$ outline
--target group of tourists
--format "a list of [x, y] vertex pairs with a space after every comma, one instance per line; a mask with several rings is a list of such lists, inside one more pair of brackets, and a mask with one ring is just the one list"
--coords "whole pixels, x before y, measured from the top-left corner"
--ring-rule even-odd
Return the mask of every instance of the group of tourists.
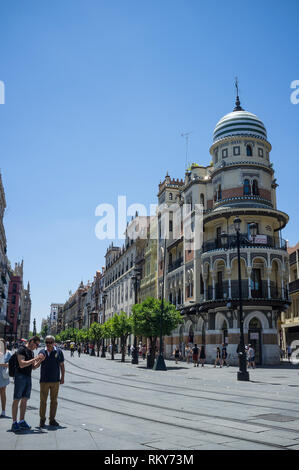
[[[199, 362], [203, 368], [206, 358], [205, 348], [204, 344], [200, 349], [195, 343], [194, 346], [190, 344], [186, 346], [185, 351], [186, 361], [188, 364], [193, 362], [194, 367], [199, 367]], [[229, 367], [228, 358], [227, 346], [224, 342], [221, 347], [219, 346], [216, 347], [216, 355], [214, 365], [215, 369], [218, 364], [221, 368], [224, 366]], [[255, 351], [252, 345], [248, 344], [245, 348], [246, 356], [247, 360], [248, 368], [255, 368]], [[178, 346], [174, 349], [173, 354], [176, 364], [184, 357], [181, 350]]]
[[[200, 349], [197, 345], [198, 344], [194, 344], [193, 348], [192, 345], [188, 345], [185, 350], [186, 358], [186, 360], [188, 364], [192, 362], [193, 362], [194, 366], [195, 367], [199, 367], [199, 362], [203, 368], [206, 359], [205, 348], [203, 344]], [[178, 361], [182, 358], [182, 353], [179, 347], [176, 347], [174, 351], [173, 350], [173, 355], [176, 363], [177, 365]]]
[[[55, 346], [55, 339], [52, 335], [45, 338], [45, 348], [41, 349], [36, 357], [33, 352], [40, 347], [40, 337], [34, 336], [19, 347], [13, 355], [8, 349], [4, 339], [0, 339], [1, 346], [0, 351], [0, 387], [2, 411], [1, 417], [6, 417], [6, 388], [10, 382], [10, 377], [14, 377], [14, 388], [12, 408], [12, 425], [11, 430], [15, 432], [26, 430], [30, 430], [31, 426], [25, 421], [25, 416], [27, 405], [27, 401], [30, 399], [32, 386], [31, 371], [40, 367], [40, 427], [45, 428], [47, 400], [50, 392], [50, 402], [49, 425], [57, 427], [59, 425], [55, 419], [57, 410], [58, 400], [59, 385], [64, 383], [65, 372], [64, 363], [64, 356], [62, 350]], [[19, 421], [16, 419], [19, 411]]]

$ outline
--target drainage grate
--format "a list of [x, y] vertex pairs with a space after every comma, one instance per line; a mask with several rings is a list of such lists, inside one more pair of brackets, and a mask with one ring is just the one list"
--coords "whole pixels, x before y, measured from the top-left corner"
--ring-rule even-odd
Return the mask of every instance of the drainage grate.
[[269, 414], [264, 414], [255, 416], [255, 418], [257, 418], [270, 421], [283, 422], [288, 422], [297, 420], [299, 418], [292, 418], [294, 417], [278, 414], [272, 413]]

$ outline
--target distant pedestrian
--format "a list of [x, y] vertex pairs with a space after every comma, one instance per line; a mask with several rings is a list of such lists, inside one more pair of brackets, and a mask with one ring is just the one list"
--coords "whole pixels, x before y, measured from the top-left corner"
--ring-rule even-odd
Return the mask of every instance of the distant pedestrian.
[[192, 360], [193, 353], [191, 345], [188, 345], [187, 350], [187, 363], [190, 363]]
[[291, 357], [292, 353], [292, 349], [290, 345], [288, 345], [287, 348], [287, 353], [288, 361], [290, 362]]
[[131, 346], [130, 343], [127, 347], [128, 355], [129, 357], [131, 353]]
[[[14, 378], [14, 392], [12, 408], [12, 416], [13, 422], [11, 430], [15, 432], [23, 430], [27, 430], [31, 428], [25, 421], [25, 416], [27, 404], [27, 401], [30, 397], [32, 384], [31, 377], [32, 369], [35, 369], [39, 367], [44, 358], [43, 354], [39, 354], [35, 359], [33, 351], [39, 347], [40, 339], [37, 335], [28, 340], [28, 342], [19, 347], [16, 353], [17, 356], [16, 367]], [[20, 402], [20, 421], [17, 423], [18, 403]]]
[[199, 366], [198, 362], [199, 352], [199, 347], [198, 349], [197, 344], [195, 344], [192, 350], [192, 354], [193, 354], [192, 358], [193, 358], [194, 367]]
[[143, 345], [142, 348], [142, 359], [145, 360], [146, 356], [146, 345]]
[[205, 346], [202, 346], [200, 352], [200, 362], [202, 367], [204, 367], [204, 365], [206, 358], [205, 350]]
[[226, 365], [228, 368], [227, 358], [228, 354], [227, 356], [227, 351], [226, 344], [222, 344], [221, 356], [222, 362], [222, 366]]
[[249, 343], [248, 348], [248, 365], [249, 369], [251, 365], [252, 368], [255, 368], [255, 351], [253, 347]]
[[81, 345], [79, 344], [77, 349], [78, 355], [79, 359], [80, 358], [81, 352]]
[[214, 366], [215, 368], [218, 363], [221, 369], [222, 366], [221, 363], [221, 352], [219, 347], [217, 347], [216, 352], [216, 358]]
[[131, 352], [131, 355], [133, 355], [134, 351], [134, 345], [132, 344], [130, 348]]
[[179, 347], [176, 347], [173, 353], [175, 360], [176, 364], [177, 364], [180, 358], [180, 352]]
[[70, 348], [71, 353], [71, 357], [74, 357], [74, 343], [71, 343]]
[[0, 390], [2, 410], [1, 417], [5, 417], [6, 403], [6, 388], [9, 383], [8, 366], [8, 362], [12, 354], [7, 348], [5, 340], [2, 338], [0, 338]]
[[55, 420], [58, 402], [57, 403], [59, 389], [59, 385], [64, 383], [65, 370], [64, 365], [64, 356], [62, 350], [54, 345], [55, 339], [53, 336], [47, 336], [45, 340], [46, 349], [42, 349], [41, 352], [44, 356], [44, 360], [41, 365], [40, 386], [40, 427], [44, 427], [46, 420], [46, 411], [48, 395], [50, 391], [50, 409], [49, 424], [52, 426], [59, 426], [59, 423]]

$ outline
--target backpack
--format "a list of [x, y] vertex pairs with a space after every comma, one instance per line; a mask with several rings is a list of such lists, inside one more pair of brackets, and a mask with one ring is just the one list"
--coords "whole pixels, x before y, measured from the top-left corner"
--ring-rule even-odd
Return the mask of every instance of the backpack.
[[16, 370], [17, 366], [17, 356], [15, 352], [10, 358], [8, 362], [8, 366], [9, 374], [10, 377], [14, 377], [15, 375]]

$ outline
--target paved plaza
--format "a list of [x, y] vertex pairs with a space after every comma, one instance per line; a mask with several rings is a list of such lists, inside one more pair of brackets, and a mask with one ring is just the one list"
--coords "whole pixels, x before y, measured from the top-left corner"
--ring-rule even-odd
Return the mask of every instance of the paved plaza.
[[146, 369], [146, 361], [140, 360], [138, 365], [132, 365], [127, 357], [125, 363], [121, 363], [119, 354], [113, 362], [109, 355], [106, 359], [85, 355], [70, 357], [69, 351], [65, 351], [66, 383], [60, 387], [59, 402], [56, 418], [60, 425], [57, 429], [48, 426], [48, 420], [44, 429], [39, 429], [39, 370], [33, 371], [33, 388], [25, 419], [32, 427], [30, 431], [15, 433], [11, 431], [11, 409], [13, 390], [13, 382], [7, 388], [7, 418], [0, 418], [0, 450], [15, 450], [147, 450], [237, 450], [277, 450], [288, 449], [299, 450], [299, 367], [283, 362], [281, 366], [250, 369], [250, 382], [237, 382], [237, 367], [215, 368], [210, 363], [201, 368], [182, 362], [166, 361], [167, 372]]

